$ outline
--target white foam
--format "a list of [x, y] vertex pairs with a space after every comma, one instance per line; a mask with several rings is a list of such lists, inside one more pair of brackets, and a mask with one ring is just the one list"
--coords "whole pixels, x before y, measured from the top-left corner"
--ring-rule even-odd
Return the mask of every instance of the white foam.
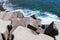
[[15, 6], [8, 2], [10, 1], [7, 0], [1, 0], [0, 2], [3, 2], [3, 4], [2, 4], [4, 9], [7, 11], [9, 11], [13, 10], [13, 7], [11, 6]]
[[46, 12], [43, 13], [48, 16], [45, 17], [41, 16], [37, 18], [39, 18], [43, 21], [40, 22], [43, 24], [49, 24], [53, 21], [60, 21], [58, 16], [57, 15]]
[[48, 17], [56, 19], [60, 18], [56, 15], [51, 13], [45, 12], [46, 15], [48, 15]]
[[23, 16], [30, 16], [35, 14], [36, 16], [36, 13], [40, 13], [41, 12], [37, 10], [33, 11], [29, 9], [19, 9], [11, 11], [13, 12], [20, 11], [21, 12], [25, 15]]
[[[13, 9], [12, 4], [9, 3], [9, 4], [4, 3], [3, 6], [6, 11], [12, 11]], [[9, 6], [8, 7], [8, 5], [9, 5]]]
[[[42, 12], [42, 13], [38, 10], [32, 11], [34, 10], [26, 9], [16, 9], [18, 10], [13, 10], [13, 13], [15, 11], [19, 11], [23, 13], [25, 17], [26, 16], [30, 16], [35, 14], [37, 18], [42, 20], [41, 23], [44, 24], [49, 24], [53, 21], [60, 21], [58, 16], [54, 14], [46, 12]], [[42, 15], [41, 17], [41, 14], [45, 14], [47, 16]]]
[[[25, 17], [26, 16], [30, 16], [35, 14], [37, 18], [41, 19], [43, 21], [40, 23], [45, 24], [49, 24], [53, 21], [60, 21], [58, 16], [54, 14], [46, 12], [42, 12], [42, 13], [38, 10], [33, 10], [35, 11], [28, 9], [19, 9], [13, 10], [13, 7], [11, 7], [16, 5], [12, 5], [12, 4], [8, 2], [8, 4], [6, 3], [5, 2], [3, 6], [6, 10], [7, 11], [13, 11], [11, 12], [19, 11], [23, 13]], [[45, 14], [47, 16], [42, 15], [40, 14]], [[8, 6], [9, 5], [11, 6]]]
[[42, 21], [41, 20], [41, 24], [49, 24], [53, 21], [60, 21], [60, 20], [48, 17], [42, 18], [44, 17], [39, 17]]

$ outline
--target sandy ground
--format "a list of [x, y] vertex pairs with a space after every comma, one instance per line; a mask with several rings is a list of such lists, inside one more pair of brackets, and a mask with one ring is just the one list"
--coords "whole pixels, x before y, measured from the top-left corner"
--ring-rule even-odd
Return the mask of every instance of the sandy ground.
[[[17, 28], [16, 29], [13, 33], [14, 35], [14, 40], [54, 40], [54, 39], [46, 35], [43, 34], [35, 35], [31, 33], [33, 32], [29, 31], [31, 30], [25, 27], [20, 26]], [[0, 20], [0, 34], [2, 32], [3, 34], [6, 30], [6, 25], [10, 24], [10, 21], [4, 21]], [[57, 36], [56, 37], [57, 40], [59, 40], [60, 38], [60, 22], [55, 22], [57, 27], [59, 31], [59, 35]]]

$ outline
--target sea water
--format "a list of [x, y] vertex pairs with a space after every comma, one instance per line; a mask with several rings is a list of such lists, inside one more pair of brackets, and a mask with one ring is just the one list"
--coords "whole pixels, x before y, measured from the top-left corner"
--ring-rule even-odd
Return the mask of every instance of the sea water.
[[[4, 4], [3, 4], [4, 9], [6, 9], [6, 11], [19, 11], [22, 12], [24, 14], [24, 16], [31, 16], [31, 15], [35, 15], [38, 19], [41, 19], [41, 22], [42, 24], [48, 24], [51, 23], [52, 21], [60, 21], [60, 0], [3, 0], [4, 1]], [[1, 0], [2, 1], [2, 0]]]

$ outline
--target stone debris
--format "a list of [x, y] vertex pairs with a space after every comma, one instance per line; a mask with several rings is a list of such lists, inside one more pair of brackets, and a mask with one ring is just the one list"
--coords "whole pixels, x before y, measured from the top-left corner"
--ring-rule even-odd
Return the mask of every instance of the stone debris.
[[[2, 11], [4, 12], [0, 12], [0, 21], [1, 19], [0, 24], [0, 40], [4, 40], [2, 39], [9, 40], [56, 40], [55, 37], [55, 36], [59, 35], [58, 34], [58, 31], [56, 26], [55, 25], [55, 21], [54, 24], [52, 24], [53, 22], [51, 24], [45, 25], [44, 25], [40, 23], [41, 21], [42, 20], [38, 21], [40, 20], [36, 18], [35, 15], [34, 15], [30, 17], [24, 17], [24, 15], [20, 12], [6, 12]], [[54, 33], [57, 33], [57, 34], [54, 34], [51, 32], [56, 31], [57, 31], [57, 32]], [[48, 33], [48, 31], [46, 29], [50, 30], [50, 33]], [[45, 33], [46, 30], [47, 33]], [[8, 25], [10, 26], [7, 26]], [[51, 27], [52, 27], [52, 28], [51, 29]], [[47, 36], [47, 34], [48, 34], [48, 35]], [[52, 34], [54, 35], [51, 35]]]

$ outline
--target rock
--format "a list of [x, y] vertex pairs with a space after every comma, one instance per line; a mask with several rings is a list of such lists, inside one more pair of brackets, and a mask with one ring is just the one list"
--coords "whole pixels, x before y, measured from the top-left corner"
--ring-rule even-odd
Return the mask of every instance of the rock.
[[14, 35], [14, 40], [55, 40], [53, 38], [43, 34], [37, 35], [32, 34], [31, 30], [29, 30], [29, 29], [25, 27], [20, 26], [17, 28], [16, 29], [13, 33]]
[[1, 11], [5, 11], [5, 10], [0, 4], [0, 9]]

